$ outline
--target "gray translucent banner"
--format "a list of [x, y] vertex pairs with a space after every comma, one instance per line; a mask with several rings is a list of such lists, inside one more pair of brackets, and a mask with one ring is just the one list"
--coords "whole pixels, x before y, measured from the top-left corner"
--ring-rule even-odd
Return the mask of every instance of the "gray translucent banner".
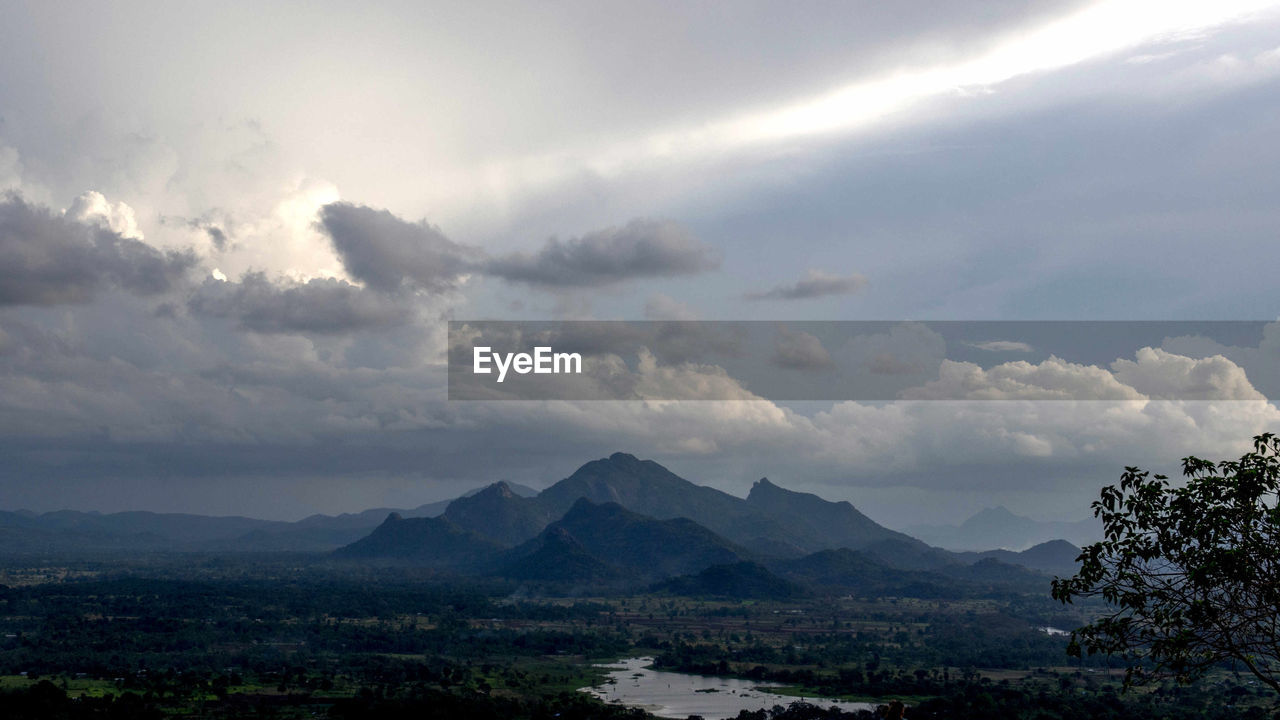
[[1280, 393], [1280, 324], [1252, 321], [450, 321], [448, 388], [449, 400], [760, 400], [783, 401], [1007, 400], [1205, 400], [1260, 401]]

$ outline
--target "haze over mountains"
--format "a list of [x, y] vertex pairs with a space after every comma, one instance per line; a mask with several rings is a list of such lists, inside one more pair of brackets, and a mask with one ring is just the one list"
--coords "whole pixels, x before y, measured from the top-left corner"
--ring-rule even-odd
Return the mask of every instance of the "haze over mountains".
[[[379, 508], [333, 516], [313, 515], [295, 522], [274, 521], [235, 516], [204, 516], [192, 514], [133, 511], [106, 514], [65, 510], [39, 514], [26, 511], [0, 511], [0, 554], [67, 553], [107, 551], [160, 551], [257, 552], [280, 551], [327, 552], [364, 537], [394, 512], [404, 517], [432, 517], [440, 515], [454, 500], [445, 500], [407, 509]], [[523, 485], [508, 483], [511, 492], [532, 495], [537, 492]], [[467, 493], [464, 497], [484, 490], [476, 489]]]
[[149, 513], [0, 513], [0, 553], [71, 553], [89, 551], [308, 552], [320, 561], [421, 567], [448, 574], [494, 577], [575, 591], [648, 588], [663, 592], [787, 597], [806, 592], [907, 593], [934, 598], [979, 593], [995, 587], [1044, 585], [1044, 573], [1069, 574], [1079, 549], [1064, 541], [1047, 542], [1020, 553], [1002, 549], [958, 553], [930, 545], [910, 535], [880, 526], [847, 502], [830, 502], [814, 494], [789, 491], [762, 477], [745, 499], [683, 479], [655, 462], [617, 453], [585, 464], [570, 476], [539, 492], [508, 482], [498, 482], [450, 501], [397, 511], [380, 509], [336, 516], [314, 516], [292, 523], [243, 518]]
[[1101, 524], [1095, 517], [1073, 522], [1039, 521], [1015, 514], [1002, 506], [984, 509], [958, 525], [921, 525], [904, 528], [905, 532], [930, 544], [951, 550], [970, 551], [997, 548], [1018, 551], [1052, 540], [1065, 540], [1076, 545], [1090, 544], [1101, 539]]

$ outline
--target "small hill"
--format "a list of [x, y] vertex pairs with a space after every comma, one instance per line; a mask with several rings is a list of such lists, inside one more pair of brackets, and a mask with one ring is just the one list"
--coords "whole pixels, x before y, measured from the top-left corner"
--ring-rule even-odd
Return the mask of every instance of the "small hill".
[[391, 513], [384, 522], [369, 535], [334, 552], [332, 557], [351, 560], [372, 560], [443, 569], [474, 570], [492, 561], [501, 549], [497, 544], [461, 528], [444, 518], [404, 518], [397, 513]]
[[1051, 575], [1067, 576], [1075, 574], [1077, 567], [1076, 560], [1080, 554], [1081, 549], [1064, 540], [1052, 540], [1037, 545], [1020, 552], [1013, 552], [1005, 550], [996, 550], [977, 553], [962, 553], [958, 555], [969, 561], [984, 559], [996, 559], [1004, 563], [1016, 565]]
[[554, 518], [545, 503], [536, 498], [529, 498], [518, 495], [508, 483], [501, 481], [488, 486], [477, 493], [456, 499], [449, 504], [442, 516], [458, 526], [503, 545], [513, 546], [537, 536]]
[[896, 569], [862, 552], [842, 548], [821, 551], [802, 558], [774, 563], [771, 568], [782, 577], [828, 592], [868, 597], [894, 595], [931, 598], [955, 598], [963, 594], [957, 583], [936, 573]]
[[655, 580], [699, 571], [711, 565], [736, 562], [747, 559], [748, 553], [710, 530], [686, 518], [660, 520], [633, 512], [614, 502], [598, 504], [581, 498], [558, 520], [537, 537], [512, 551], [509, 564], [530, 558], [545, 546], [565, 543], [552, 537], [561, 534], [573, 539], [584, 552], [609, 566], [616, 567], [629, 578], [636, 580]]
[[906, 535], [901, 538], [888, 538], [871, 543], [860, 548], [861, 552], [891, 567], [903, 570], [935, 570], [962, 562], [956, 554], [930, 546]]
[[802, 586], [779, 577], [758, 563], [745, 561], [736, 563], [711, 566], [695, 574], [676, 577], [654, 586], [654, 591], [692, 597], [717, 597], [722, 598], [784, 600], [794, 598], [805, 594]]
[[1048, 588], [1048, 579], [1041, 573], [1018, 564], [1005, 562], [995, 557], [986, 557], [970, 565], [957, 565], [941, 569], [940, 573], [975, 586], [984, 586], [988, 589], [1006, 589], [1014, 587], [1029, 591]]
[[506, 563], [499, 572], [501, 576], [516, 580], [537, 581], [559, 584], [612, 584], [623, 578], [624, 574], [616, 567], [591, 554], [563, 528], [558, 527], [550, 529], [539, 538], [535, 548], [527, 554]]
[[1022, 565], [1048, 573], [1066, 576], [1073, 575], [1078, 568], [1077, 558], [1081, 555], [1081, 549], [1064, 540], [1052, 540], [1034, 546], [1018, 554]]

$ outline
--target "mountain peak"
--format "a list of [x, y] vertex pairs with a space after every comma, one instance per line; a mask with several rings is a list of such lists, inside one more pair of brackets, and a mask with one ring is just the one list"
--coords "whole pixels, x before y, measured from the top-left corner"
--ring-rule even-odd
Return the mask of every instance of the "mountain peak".
[[769, 499], [785, 497], [787, 498], [807, 496], [817, 500], [817, 496], [806, 493], [801, 493], [787, 489], [774, 483], [766, 477], [754, 482], [747, 497], [749, 502], [755, 502], [768, 501]]
[[393, 523], [398, 522], [403, 520], [403, 516], [398, 512], [390, 512], [384, 521], [384, 524]]
[[631, 454], [622, 452], [615, 452], [608, 457], [608, 461], [615, 463], [635, 464], [641, 461], [635, 456]]
[[903, 541], [914, 540], [877, 524], [847, 501], [828, 501], [815, 494], [785, 489], [763, 477], [753, 485], [746, 499], [747, 503], [793, 526], [802, 526], [811, 536], [820, 538], [827, 547], [845, 547], [858, 550], [872, 543], [891, 539]]
[[487, 486], [474, 495], [474, 497], [495, 495], [504, 498], [511, 498], [517, 495], [505, 480], [501, 480]]
[[989, 508], [985, 508], [972, 516], [963, 523], [960, 527], [979, 525], [991, 526], [995, 524], [1005, 525], [1014, 524], [1028, 524], [1032, 522], [1027, 518], [1016, 514], [1001, 505]]

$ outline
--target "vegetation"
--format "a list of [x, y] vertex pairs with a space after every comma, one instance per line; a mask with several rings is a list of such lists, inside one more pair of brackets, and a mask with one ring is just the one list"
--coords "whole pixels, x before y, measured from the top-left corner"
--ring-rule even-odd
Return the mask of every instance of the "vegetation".
[[1184, 487], [1172, 487], [1167, 478], [1129, 467], [1118, 485], [1105, 487], [1093, 508], [1104, 524], [1105, 539], [1084, 549], [1078, 575], [1054, 581], [1053, 596], [1065, 602], [1094, 597], [1106, 600], [1111, 611], [1075, 632], [1069, 651], [1113, 654], [1128, 662], [1127, 683], [1135, 683], [1166, 672], [1187, 683], [1225, 662], [1237, 664], [1274, 690], [1280, 690], [1280, 460], [1280, 438], [1266, 433], [1255, 438], [1253, 451], [1236, 460], [1214, 463], [1193, 457], [1183, 459]]
[[[0, 558], [0, 708], [5, 718], [354, 717], [551, 718], [643, 718], [645, 711], [606, 704], [580, 689], [617, 679], [600, 662], [649, 657], [658, 670], [735, 677], [761, 683], [797, 701], [739, 715], [739, 720], [807, 720], [875, 717], [814, 704], [814, 698], [907, 703], [909, 718], [1075, 717], [1263, 718], [1277, 706], [1274, 676], [1277, 593], [1276, 494], [1280, 480], [1280, 440], [1264, 435], [1242, 460], [1215, 464], [1188, 457], [1185, 489], [1133, 468], [1094, 505], [1108, 532], [1105, 540], [1086, 549], [1077, 575], [1053, 582], [1032, 568], [1063, 567], [1070, 545], [1048, 543], [1020, 554], [950, 553], [878, 531], [851, 506], [758, 483], [746, 505], [624, 455], [590, 465], [572, 483], [624, 498], [648, 482], [667, 485], [713, 509], [757, 520], [790, 555], [767, 557], [688, 518], [657, 519], [616, 504], [580, 500], [531, 539], [506, 548], [542, 520], [525, 511], [541, 508], [500, 485], [478, 494], [457, 513], [437, 518], [388, 518], [376, 531], [338, 553], [153, 553], [127, 556], [106, 548], [86, 559], [22, 555]], [[804, 553], [786, 533], [818, 542], [815, 528], [781, 521], [800, 516], [852, 520], [866, 545]], [[494, 517], [487, 534], [462, 526]], [[760, 508], [761, 498], [778, 500], [772, 518]], [[1139, 673], [1152, 683], [1124, 695]], [[1112, 653], [1123, 656], [1129, 669], [1110, 667]], [[1069, 640], [1060, 628], [1081, 627]], [[626, 482], [605, 482], [615, 470]]]
[[[30, 566], [11, 564], [0, 573], [0, 703], [6, 717], [411, 717], [643, 717], [643, 712], [608, 706], [576, 690], [604, 679], [597, 662], [648, 655], [663, 669], [730, 675], [784, 683], [798, 696], [908, 701], [914, 717], [978, 717], [994, 703], [1043, 710], [1050, 717], [1108, 716], [1099, 707], [1140, 716], [1209, 717], [1225, 697], [1241, 712], [1266, 705], [1274, 696], [1223, 669], [1197, 690], [1163, 687], [1138, 696], [1118, 696], [1121, 678], [1110, 674], [1102, 657], [1064, 664], [1067, 638], [1048, 634], [1041, 627], [1081, 625], [1097, 607], [1062, 607], [1041, 593], [949, 600], [885, 596], [751, 600], [657, 594], [580, 598], [529, 596], [528, 586], [496, 581], [464, 581], [403, 569], [355, 569], [293, 558], [205, 559], [175, 556], [134, 561]], [[748, 717], [790, 718], [853, 717], [804, 703]], [[748, 578], [773, 582], [757, 568], [741, 568]]]

